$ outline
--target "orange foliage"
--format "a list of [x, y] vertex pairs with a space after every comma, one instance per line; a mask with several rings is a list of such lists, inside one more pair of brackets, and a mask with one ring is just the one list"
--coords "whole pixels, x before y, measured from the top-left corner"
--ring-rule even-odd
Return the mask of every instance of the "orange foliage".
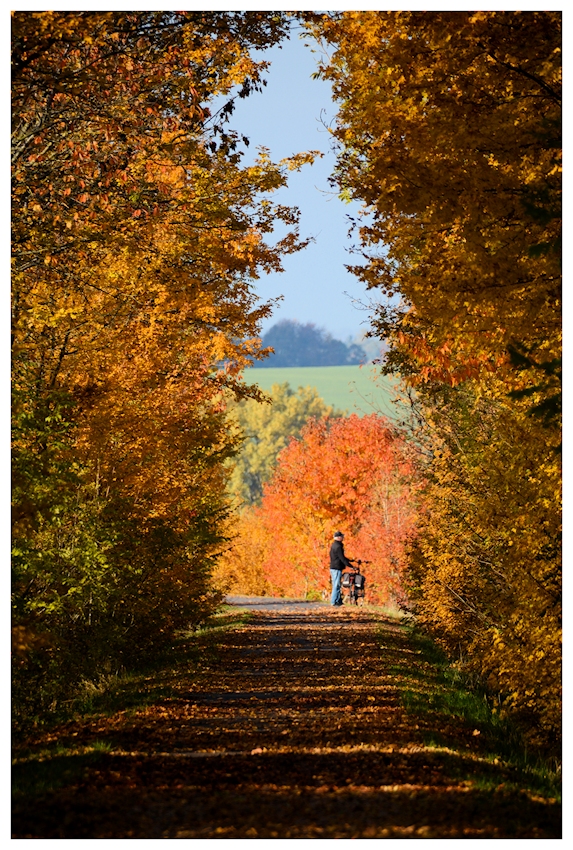
[[374, 414], [361, 418], [355, 415], [335, 420], [311, 420], [298, 440], [292, 440], [279, 456], [276, 473], [265, 489], [261, 507], [247, 513], [243, 519], [240, 536], [229, 558], [250, 544], [254, 526], [264, 530], [257, 532], [267, 540], [259, 556], [261, 569], [271, 592], [294, 596], [327, 591], [329, 585], [328, 550], [334, 531], [339, 528], [345, 532], [347, 556], [372, 562], [364, 570], [368, 580], [368, 597], [370, 601], [384, 603], [401, 595], [399, 575], [405, 541], [414, 531], [414, 513], [412, 493], [413, 466], [403, 441], [383, 417]]
[[[236, 437], [225, 416], [226, 398], [260, 395], [239, 378], [243, 368], [260, 353], [259, 324], [272, 307], [259, 301], [252, 282], [262, 273], [280, 270], [282, 257], [300, 248], [296, 211], [266, 198], [286, 183], [287, 173], [313, 158], [303, 154], [273, 165], [264, 151], [252, 166], [242, 167], [239, 137], [225, 126], [233, 101], [211, 117], [212, 100], [245, 95], [258, 86], [265, 63], [251, 59], [250, 50], [274, 44], [284, 32], [284, 15], [261, 12], [16, 12], [13, 17], [12, 139], [13, 241], [12, 315], [13, 437], [13, 622], [29, 636], [50, 634], [55, 649], [37, 653], [44, 684], [58, 666], [63, 682], [51, 693], [44, 687], [44, 706], [81, 676], [97, 673], [104, 660], [144, 653], [147, 646], [205, 617], [218, 601], [209, 576], [224, 538], [224, 520], [228, 512], [225, 463], [236, 449]], [[20, 699], [22, 706], [37, 690], [22, 667]], [[282, 239], [268, 238], [278, 220], [286, 227]]]

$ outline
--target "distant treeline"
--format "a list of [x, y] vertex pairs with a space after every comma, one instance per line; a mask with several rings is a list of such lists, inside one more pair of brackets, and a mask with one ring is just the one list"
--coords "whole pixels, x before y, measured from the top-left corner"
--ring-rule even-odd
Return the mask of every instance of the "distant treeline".
[[333, 338], [330, 334], [311, 323], [304, 324], [293, 320], [281, 320], [262, 336], [263, 346], [273, 348], [274, 352], [265, 361], [253, 363], [254, 368], [357, 365], [367, 362], [370, 358], [362, 346], [353, 343], [348, 345], [341, 341]]

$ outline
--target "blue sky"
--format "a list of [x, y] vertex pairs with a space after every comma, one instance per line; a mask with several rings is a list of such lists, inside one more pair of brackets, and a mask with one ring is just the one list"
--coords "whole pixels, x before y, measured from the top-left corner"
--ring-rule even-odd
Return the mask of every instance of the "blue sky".
[[266, 276], [257, 283], [257, 292], [264, 300], [283, 294], [284, 300], [263, 327], [263, 332], [281, 319], [294, 319], [326, 328], [334, 337], [345, 340], [368, 329], [368, 312], [358, 307], [356, 302], [366, 302], [370, 298], [356, 277], [345, 270], [345, 264], [358, 261], [348, 253], [349, 244], [347, 215], [356, 213], [359, 205], [342, 203], [329, 185], [328, 179], [335, 165], [335, 156], [331, 149], [331, 138], [324, 124], [332, 122], [337, 109], [332, 100], [330, 84], [310, 77], [316, 70], [317, 57], [295, 33], [279, 47], [259, 53], [261, 57], [272, 63], [266, 77], [268, 86], [261, 92], [238, 101], [228, 126], [246, 135], [251, 142], [245, 162], [255, 157], [257, 145], [267, 147], [274, 161], [304, 150], [320, 150], [325, 155], [311, 166], [305, 166], [301, 172], [289, 175], [289, 187], [274, 195], [274, 200], [301, 208], [300, 231], [303, 236], [313, 236], [315, 241], [305, 250], [284, 260], [285, 273]]

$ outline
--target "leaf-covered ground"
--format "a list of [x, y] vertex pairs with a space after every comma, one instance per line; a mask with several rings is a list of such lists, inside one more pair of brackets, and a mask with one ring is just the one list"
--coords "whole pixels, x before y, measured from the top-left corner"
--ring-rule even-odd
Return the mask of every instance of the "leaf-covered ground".
[[553, 795], [498, 756], [487, 728], [444, 713], [437, 673], [399, 623], [365, 609], [278, 605], [270, 610], [259, 609], [239, 628], [225, 633], [218, 650], [170, 671], [167, 682], [131, 707], [76, 720], [30, 741], [16, 753], [13, 838], [556, 838], [561, 836], [560, 806]]

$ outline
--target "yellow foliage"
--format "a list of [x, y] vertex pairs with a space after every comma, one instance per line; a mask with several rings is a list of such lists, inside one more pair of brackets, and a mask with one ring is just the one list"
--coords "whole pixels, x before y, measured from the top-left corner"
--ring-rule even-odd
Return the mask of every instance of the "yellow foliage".
[[[400, 293], [403, 303], [398, 327], [390, 320], [396, 309], [380, 310], [377, 320], [381, 335], [397, 341], [397, 329], [426, 344], [421, 366], [443, 381], [445, 369], [462, 371], [475, 360], [476, 371], [493, 367], [499, 357], [506, 358], [508, 344], [519, 343], [545, 363], [560, 353], [560, 82], [560, 12], [487, 12], [478, 16], [465, 12], [343, 12], [314, 25], [317, 35], [329, 41], [330, 61], [323, 64], [322, 74], [332, 82], [340, 107], [334, 134], [344, 147], [337, 173], [342, 188], [364, 204], [369, 217], [360, 229], [361, 241], [372, 262], [355, 270], [366, 283], [390, 296]], [[452, 347], [448, 362], [443, 364], [437, 352], [445, 341]]]
[[225, 592], [246, 595], [262, 596], [271, 592], [264, 571], [264, 565], [275, 542], [271, 534], [266, 527], [258, 509], [247, 508], [238, 517], [234, 517], [229, 531], [233, 538], [232, 544], [220, 557], [214, 572], [214, 580]]
[[320, 73], [332, 82], [339, 109], [333, 132], [341, 146], [336, 175], [342, 194], [363, 202], [364, 216], [359, 232], [365, 263], [352, 269], [378, 295], [373, 326], [392, 345], [385, 368], [400, 372], [413, 388], [414, 438], [420, 446], [427, 482], [421, 508], [420, 535], [411, 555], [411, 588], [419, 616], [448, 649], [504, 695], [506, 706], [526, 720], [534, 738], [556, 748], [560, 707], [560, 557], [561, 201], [561, 16], [559, 12], [483, 11], [349, 11], [322, 16], [307, 15], [308, 26], [328, 44]]
[[[465, 666], [483, 675], [491, 686], [504, 696], [506, 706], [525, 719], [536, 741], [554, 746], [559, 734], [560, 714], [561, 570], [560, 465], [556, 447], [559, 437], [528, 418], [523, 407], [494, 398], [504, 389], [502, 380], [490, 376], [489, 389], [481, 382], [482, 398], [476, 399], [470, 389], [435, 392], [432, 427], [426, 431], [427, 470], [417, 544], [413, 554], [411, 575], [419, 618], [455, 658], [461, 655]], [[543, 474], [535, 477], [530, 475], [532, 467], [543, 469]]]

